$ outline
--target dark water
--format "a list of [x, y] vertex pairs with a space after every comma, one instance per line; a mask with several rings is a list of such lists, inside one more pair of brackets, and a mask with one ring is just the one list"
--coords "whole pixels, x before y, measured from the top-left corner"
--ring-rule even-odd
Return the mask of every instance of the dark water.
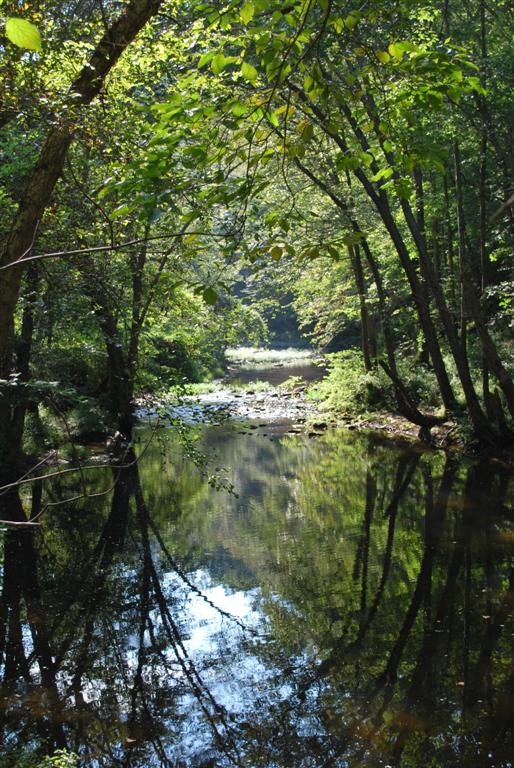
[[[0, 712], [1, 766], [25, 766], [21, 755], [44, 754], [64, 746], [79, 753], [84, 766], [298, 768], [400, 766], [406, 768], [508, 766], [513, 765], [514, 687], [514, 548], [513, 479], [500, 464], [472, 465], [340, 432], [310, 440], [302, 435], [239, 435], [237, 429], [209, 427], [199, 432], [195, 448], [208, 454], [210, 470], [223, 466], [238, 495], [212, 488], [170, 432], [159, 433], [145, 448], [148, 433], [140, 433], [140, 464], [120, 472], [102, 468], [49, 482], [43, 487], [41, 526], [35, 530], [11, 529], [3, 532], [3, 560]], [[1, 517], [21, 515], [21, 507], [40, 509], [38, 493], [25, 488], [21, 498], [2, 495]], [[64, 501], [85, 488], [95, 498]]]
[[326, 366], [314, 362], [310, 359], [304, 360], [299, 359], [295, 362], [280, 363], [273, 366], [268, 364], [261, 366], [244, 366], [233, 369], [231, 373], [227, 378], [229, 383], [246, 384], [256, 381], [264, 381], [274, 386], [278, 386], [287, 380], [292, 377], [300, 377], [306, 382], [310, 383], [318, 381], [322, 379], [326, 372]]

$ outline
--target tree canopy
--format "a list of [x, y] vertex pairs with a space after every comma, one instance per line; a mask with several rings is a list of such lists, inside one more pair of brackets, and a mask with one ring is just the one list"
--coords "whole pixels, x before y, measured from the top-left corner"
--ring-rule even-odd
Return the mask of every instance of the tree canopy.
[[[377, 0], [363, 5], [333, 0], [214, 2], [154, 1], [29, 3], [3, 2], [1, 145], [1, 226], [4, 243], [0, 269], [0, 355], [3, 371], [2, 400], [8, 437], [19, 441], [28, 403], [44, 402], [51, 380], [91, 401], [98, 400], [98, 379], [123, 432], [130, 431], [133, 395], [183, 377], [195, 379], [220, 368], [227, 343], [266, 340], [266, 306], [286, 296], [302, 331], [319, 347], [338, 350], [360, 337], [362, 376], [368, 376], [367, 398], [377, 398], [424, 429], [454, 413], [483, 445], [510, 439], [514, 409], [512, 338], [512, 100], [511, 9], [508, 3]], [[420, 378], [431, 383], [429, 396], [414, 383]]]

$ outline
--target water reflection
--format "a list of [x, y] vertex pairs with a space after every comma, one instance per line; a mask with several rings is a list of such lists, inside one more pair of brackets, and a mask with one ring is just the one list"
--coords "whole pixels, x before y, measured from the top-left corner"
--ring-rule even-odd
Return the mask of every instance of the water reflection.
[[[228, 466], [238, 495], [213, 491], [179, 449], [172, 433], [166, 432], [145, 451], [142, 461], [110, 479], [104, 469], [87, 478], [91, 494], [117, 479], [113, 493], [52, 507], [38, 528], [13, 527], [4, 532], [0, 649], [2, 683], [0, 691], [1, 766], [19, 765], [22, 753], [46, 753], [62, 746], [79, 753], [86, 766], [267, 766], [404, 766], [511, 766], [514, 717], [513, 617], [514, 597], [512, 478], [501, 464], [465, 465], [439, 454], [423, 454], [347, 434], [331, 433], [312, 441], [301, 435], [267, 436], [211, 427], [200, 432], [202, 445], [215, 466]], [[43, 504], [67, 498], [77, 491], [66, 477], [24, 495], [0, 496], [1, 517], [21, 521]]]

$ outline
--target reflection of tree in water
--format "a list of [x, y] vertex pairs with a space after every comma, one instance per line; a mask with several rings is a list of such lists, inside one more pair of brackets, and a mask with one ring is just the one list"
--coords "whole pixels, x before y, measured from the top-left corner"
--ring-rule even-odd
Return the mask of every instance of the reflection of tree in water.
[[[335, 584], [342, 564], [335, 533], [331, 550], [322, 554], [333, 564], [320, 586], [314, 570], [294, 585], [294, 593], [289, 590], [288, 603], [300, 610], [275, 609], [276, 630], [284, 647], [313, 646], [319, 659], [315, 668], [299, 660], [295, 683], [296, 696], [282, 706], [281, 721], [287, 724], [285, 742], [294, 743], [292, 732], [309, 712], [312, 721], [305, 728], [304, 748], [312, 755], [316, 747], [319, 761], [312, 765], [406, 765], [424, 766], [481, 765], [508, 766], [511, 755], [513, 728], [512, 667], [504, 661], [511, 658], [514, 571], [507, 555], [513, 539], [502, 540], [496, 514], [502, 514], [508, 476], [487, 466], [475, 466], [467, 470], [461, 508], [455, 508], [460, 480], [453, 460], [448, 458], [440, 480], [436, 481], [426, 463], [421, 466], [425, 510], [416, 575], [408, 594], [397, 587], [402, 577], [401, 559], [409, 554], [393, 545], [402, 498], [408, 492], [419, 458], [400, 458], [389, 498], [378, 492], [373, 466], [367, 472], [360, 534], [354, 545], [354, 562], [351, 577], [354, 592], [335, 608], [329, 584]], [[380, 568], [375, 568], [372, 590], [369, 563], [372, 522], [378, 516], [375, 536], [387, 529]], [[301, 748], [293, 760], [283, 765], [303, 764]], [[305, 603], [305, 595], [311, 595], [315, 609]], [[336, 627], [336, 637], [331, 641], [330, 627]]]
[[[3, 678], [0, 721], [6, 749], [39, 743], [47, 750], [64, 746], [83, 755], [85, 765], [168, 766], [379, 766], [507, 766], [513, 726], [513, 671], [511, 666], [513, 570], [508, 556], [513, 537], [505, 522], [509, 478], [498, 465], [472, 466], [464, 471], [450, 458], [443, 464], [406, 451], [383, 453], [371, 446], [358, 459], [329, 438], [311, 461], [297, 463], [287, 477], [290, 498], [268, 478], [258, 488], [258, 501], [244, 486], [247, 457], [241, 457], [240, 482], [245, 503], [252, 504], [253, 523], [241, 511], [241, 499], [232, 502], [236, 513], [211, 531], [204, 519], [212, 504], [230, 506], [224, 496], [198, 493], [196, 510], [189, 510], [186, 532], [198, 521], [208, 549], [229, 552], [233, 564], [245, 556], [244, 568], [230, 570], [229, 588], [265, 567], [259, 606], [266, 616], [265, 638], [243, 631], [240, 618], [220, 617], [237, 632], [236, 640], [198, 655], [189, 647], [188, 607], [194, 597], [213, 605], [177, 563], [192, 561], [179, 537], [180, 518], [167, 505], [167, 517], [175, 515], [171, 539], [153, 513], [163, 504], [151, 483], [151, 510], [136, 466], [123, 472], [109, 503], [92, 510], [65, 509], [44, 531], [19, 528], [5, 532], [1, 646]], [[240, 679], [244, 707], [219, 699], [219, 677]], [[267, 446], [268, 471], [275, 460], [282, 477], [295, 448], [294, 439], [289, 446]], [[3, 518], [25, 519], [19, 495], [2, 496]], [[244, 544], [251, 524], [251, 536], [261, 535], [253, 562]], [[41, 503], [41, 488], [34, 486], [32, 514]], [[243, 675], [239, 667], [242, 657], [254, 660]]]
[[[168, 757], [169, 725], [182, 717], [176, 702], [186, 689], [195, 696], [219, 751], [233, 765], [240, 765], [238, 750], [223, 708], [216, 702], [188, 654], [181, 637], [178, 620], [184, 595], [177, 591], [165, 594], [149, 532], [154, 526], [144, 502], [137, 465], [124, 471], [116, 483], [108, 516], [94, 546], [80, 558], [65, 563], [76, 571], [69, 576], [73, 585], [65, 601], [56, 600], [57, 610], [45, 605], [38, 572], [52, 569], [54, 556], [69, 558], [70, 551], [45, 553], [44, 541], [37, 549], [35, 528], [16, 527], [5, 532], [0, 650], [3, 669], [0, 724], [7, 753], [11, 744], [30, 744], [33, 738], [44, 743], [44, 752], [65, 747], [79, 753], [87, 762], [98, 760], [101, 765], [147, 765], [177, 766], [176, 759]], [[17, 490], [2, 498], [2, 517], [20, 522], [26, 519]], [[171, 557], [157, 531], [157, 539], [170, 566]], [[195, 588], [178, 568], [174, 569], [188, 589]], [[35, 488], [35, 504], [41, 504], [40, 488]], [[124, 552], [124, 573], [119, 557]], [[31, 518], [39, 511], [32, 507]]]

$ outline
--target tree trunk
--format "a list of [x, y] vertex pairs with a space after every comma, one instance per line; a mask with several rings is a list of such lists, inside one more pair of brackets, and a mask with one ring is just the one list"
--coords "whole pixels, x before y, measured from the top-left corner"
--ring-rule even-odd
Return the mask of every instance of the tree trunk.
[[[389, 234], [397, 252], [411, 289], [414, 302], [417, 310], [421, 328], [426, 340], [445, 409], [450, 411], [455, 408], [456, 402], [445, 367], [435, 327], [429, 312], [428, 297], [425, 286], [420, 280], [405, 243], [395, 222], [387, 200], [384, 196], [378, 196], [371, 183], [363, 173], [357, 169], [355, 174], [376, 207]], [[348, 208], [342, 199], [300, 161], [295, 159], [296, 165], [343, 210], [348, 213]], [[338, 144], [341, 140], [330, 132], [321, 121], [321, 126]], [[313, 107], [317, 114], [318, 109]]]
[[[20, 337], [16, 342], [16, 368], [20, 382], [28, 382], [30, 378], [30, 360], [32, 347], [34, 327], [34, 304], [37, 299], [39, 291], [39, 277], [37, 263], [31, 262], [27, 271], [27, 288], [26, 303], [23, 311]], [[12, 417], [11, 440], [9, 447], [10, 452], [16, 452], [20, 449], [27, 410], [36, 408], [38, 406], [30, 405], [26, 397], [17, 404], [13, 411]]]
[[[482, 409], [472, 383], [467, 356], [462, 351], [454, 322], [427, 250], [424, 234], [420, 229], [408, 200], [402, 197], [400, 203], [404, 218], [418, 252], [421, 272], [424, 282], [434, 297], [436, 305], [461, 382], [471, 422], [477, 435], [487, 439], [492, 437], [486, 416]], [[377, 207], [391, 235], [396, 226], [395, 221], [387, 225], [384, 212], [388, 220], [392, 218], [387, 197], [382, 190], [377, 191], [362, 169], [358, 168], [354, 172]], [[391, 151], [386, 148], [380, 126], [377, 109], [372, 98], [367, 94], [363, 99], [363, 103], [375, 128], [377, 137], [392, 170], [395, 166], [395, 158]], [[348, 106], [341, 107], [364, 151], [369, 151], [368, 142], [355, 120]], [[427, 336], [430, 352], [438, 382], [441, 374], [446, 372], [442, 358], [435, 365], [433, 353], [440, 355], [440, 349], [437, 338], [433, 339]], [[408, 275], [410, 259], [408, 259], [401, 262]], [[393, 179], [399, 179], [398, 171], [393, 171]], [[425, 312], [431, 322], [427, 302]], [[424, 296], [426, 303], [427, 293], [425, 289]]]
[[359, 247], [357, 245], [348, 247], [349, 253], [359, 298], [360, 315], [361, 323], [361, 331], [362, 347], [364, 366], [367, 372], [371, 371], [373, 367], [372, 337], [371, 324], [366, 298], [366, 289]]
[[461, 168], [461, 163], [459, 146], [457, 141], [455, 141], [454, 148], [455, 190], [456, 196], [457, 218], [458, 245], [459, 255], [461, 296], [460, 317], [460, 343], [463, 356], [467, 356], [467, 326], [466, 287], [464, 283], [463, 275], [470, 266], [470, 262], [466, 247], [466, 236], [462, 189], [463, 191]]
[[[105, 341], [108, 359], [109, 393], [110, 404], [115, 414], [119, 432], [127, 439], [131, 440], [134, 421], [132, 401], [134, 382], [123, 347], [116, 321], [112, 314], [104, 301], [95, 311], [99, 319]], [[95, 301], [100, 301], [97, 297]]]
[[450, 306], [455, 311], [457, 305], [457, 301], [455, 281], [454, 250], [454, 242], [453, 238], [454, 234], [450, 208], [450, 201], [448, 181], [446, 173], [443, 180], [443, 185], [445, 206], [446, 228], [446, 241], [448, 264], [448, 269], [450, 280], [450, 297], [451, 301]]
[[512, 418], [514, 419], [514, 384], [511, 376], [503, 364], [495, 344], [488, 330], [485, 317], [471, 277], [468, 273], [464, 273], [463, 277], [466, 287], [469, 310], [473, 318], [482, 347], [483, 353], [491, 371], [496, 377], [505, 396], [508, 408]]

